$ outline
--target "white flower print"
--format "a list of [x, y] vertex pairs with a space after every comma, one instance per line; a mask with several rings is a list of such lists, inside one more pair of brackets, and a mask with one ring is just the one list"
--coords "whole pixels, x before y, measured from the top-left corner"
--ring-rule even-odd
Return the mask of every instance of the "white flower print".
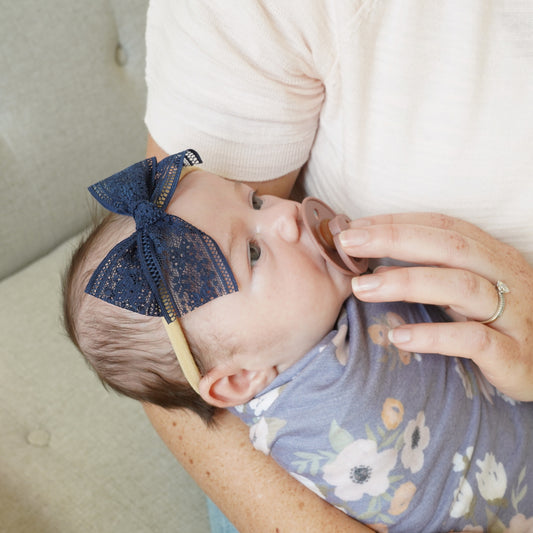
[[461, 379], [465, 391], [466, 396], [469, 400], [473, 398], [473, 387], [472, 382], [469, 376], [465, 370], [463, 365], [456, 359], [455, 370], [459, 375]]
[[469, 482], [465, 478], [461, 478], [460, 484], [454, 492], [454, 501], [449, 515], [454, 518], [459, 518], [468, 514], [471, 507], [474, 494], [473, 490]]
[[280, 390], [277, 388], [272, 390], [265, 394], [251, 400], [248, 405], [254, 412], [255, 416], [261, 416], [263, 412], [270, 408], [272, 404], [276, 401], [280, 394]]
[[250, 426], [249, 433], [249, 437], [254, 447], [260, 451], [267, 455], [270, 454], [272, 443], [276, 437], [277, 434], [282, 427], [286, 425], [287, 421], [279, 418], [270, 418], [260, 417], [254, 425]]
[[337, 359], [342, 366], [346, 366], [347, 360], [348, 362], [349, 352], [348, 329], [348, 325], [345, 323], [340, 325], [337, 333], [331, 341], [336, 348], [335, 355]]
[[464, 454], [456, 453], [453, 459], [453, 470], [456, 472], [465, 472], [469, 465], [470, 464], [473, 452], [473, 446], [469, 446]]
[[417, 416], [416, 419], [412, 420], [408, 423], [404, 432], [404, 446], [401, 455], [401, 460], [404, 467], [411, 470], [412, 474], [420, 471], [424, 463], [424, 449], [428, 446], [430, 439], [430, 430], [425, 424], [425, 415], [422, 410]]
[[507, 477], [503, 464], [496, 461], [494, 454], [490, 453], [486, 453], [484, 459], [476, 461], [476, 465], [480, 468], [480, 472], [476, 473], [476, 477], [478, 485], [479, 491], [484, 499], [489, 502], [503, 498], [507, 488]]
[[268, 445], [268, 425], [265, 418], [261, 417], [254, 425], [250, 426], [249, 432], [249, 436], [252, 443], [255, 448], [260, 451], [267, 455], [270, 453], [270, 448]]
[[397, 458], [397, 452], [393, 449], [388, 449], [381, 452], [377, 452], [377, 444], [373, 440], [359, 439], [354, 441], [344, 448], [333, 461], [323, 467], [324, 480], [335, 488], [335, 495], [339, 498], [346, 501], [357, 501], [367, 494], [371, 496], [377, 496], [385, 492], [389, 487], [388, 473], [394, 468]]

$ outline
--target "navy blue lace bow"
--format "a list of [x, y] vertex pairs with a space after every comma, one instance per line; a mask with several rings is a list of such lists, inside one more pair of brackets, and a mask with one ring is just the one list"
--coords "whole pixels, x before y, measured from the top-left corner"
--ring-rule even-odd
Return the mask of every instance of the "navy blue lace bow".
[[184, 166], [191, 166], [202, 162], [200, 156], [192, 149], [168, 157], [157, 163], [155, 158], [147, 159], [131, 166], [116, 174], [91, 186], [88, 191], [107, 209], [118, 214], [132, 216], [137, 224], [135, 232], [112, 249], [94, 272], [86, 288], [87, 293], [119, 307], [150, 316], [163, 316], [169, 323], [198, 307], [220, 296], [238, 291], [238, 287], [230, 267], [216, 242], [209, 236], [183, 219], [166, 213], [165, 209], [172, 198]]

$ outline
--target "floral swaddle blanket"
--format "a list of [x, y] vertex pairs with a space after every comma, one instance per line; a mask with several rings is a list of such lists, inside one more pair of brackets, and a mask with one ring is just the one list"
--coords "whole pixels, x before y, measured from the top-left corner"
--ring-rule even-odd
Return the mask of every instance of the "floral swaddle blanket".
[[303, 484], [341, 510], [380, 531], [400, 532], [405, 531], [533, 531], [533, 454], [533, 403], [514, 402], [494, 389], [469, 360], [426, 354], [422, 355], [402, 352], [388, 342], [387, 329], [405, 323], [447, 320], [438, 308], [406, 303], [368, 304], [349, 298], [334, 330], [293, 367], [281, 374], [257, 398], [232, 410], [250, 426], [250, 437], [255, 447], [273, 458]]

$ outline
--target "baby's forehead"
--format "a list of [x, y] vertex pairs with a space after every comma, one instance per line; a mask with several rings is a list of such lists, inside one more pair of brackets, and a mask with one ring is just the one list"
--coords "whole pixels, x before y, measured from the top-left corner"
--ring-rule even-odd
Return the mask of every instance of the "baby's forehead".
[[[232, 180], [197, 167], [190, 167], [184, 176], [183, 172], [172, 199], [167, 209], [167, 213], [187, 219], [179, 209], [183, 209], [188, 212], [192, 202], [199, 207], [207, 202], [219, 204], [221, 201], [228, 200], [235, 198], [237, 181]], [[175, 203], [181, 204], [178, 210], [175, 205]], [[181, 200], [186, 199], [186, 204]]]
[[185, 184], [187, 188], [198, 188], [203, 186], [207, 182], [215, 184], [230, 184], [235, 181], [197, 166], [192, 166], [190, 167], [185, 167], [182, 171], [178, 185], [177, 190], [183, 189]]

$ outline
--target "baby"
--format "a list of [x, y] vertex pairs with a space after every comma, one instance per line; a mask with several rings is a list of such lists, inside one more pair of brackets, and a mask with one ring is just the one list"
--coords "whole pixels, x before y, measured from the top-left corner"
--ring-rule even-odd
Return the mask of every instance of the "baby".
[[65, 316], [69, 334], [105, 384], [129, 396], [168, 407], [188, 407], [210, 422], [216, 408], [229, 408], [251, 426], [251, 439], [257, 448], [272, 455], [289, 472], [316, 493], [354, 517], [382, 531], [457, 531], [471, 527], [523, 529], [533, 524], [530, 487], [533, 480], [533, 405], [514, 403], [494, 390], [468, 360], [402, 352], [388, 342], [387, 330], [405, 322], [446, 321], [440, 309], [416, 304], [364, 304], [351, 297], [351, 278], [323, 259], [302, 219], [300, 204], [270, 196], [257, 196], [252, 188], [197, 169], [198, 155], [189, 150], [161, 161], [146, 160], [92, 187], [96, 199], [115, 213], [101, 223], [75, 254], [65, 282]]

